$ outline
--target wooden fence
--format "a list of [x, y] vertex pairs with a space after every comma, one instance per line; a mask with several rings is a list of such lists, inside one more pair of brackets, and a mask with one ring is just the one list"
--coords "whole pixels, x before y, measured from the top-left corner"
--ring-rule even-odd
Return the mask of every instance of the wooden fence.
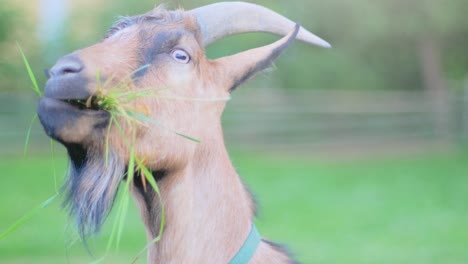
[[[386, 147], [405, 146], [413, 144], [433, 144], [434, 142], [446, 144], [457, 144], [463, 141], [468, 141], [468, 89], [448, 98], [446, 111], [441, 113], [427, 94], [416, 91], [364, 91], [320, 90], [304, 91], [269, 89], [247, 89], [236, 92], [227, 107], [223, 119], [226, 141], [229, 147], [236, 148], [311, 150], [327, 148], [362, 148], [366, 146]], [[12, 94], [0, 94], [0, 138], [2, 147], [0, 153], [20, 153], [30, 121], [34, 114], [36, 102], [35, 97]], [[48, 141], [37, 121], [32, 130], [30, 146], [33, 151], [48, 149]], [[448, 122], [440, 123], [441, 118]], [[440, 126], [446, 126], [442, 131]]]
[[467, 139], [468, 127], [468, 93], [451, 96], [448, 100], [446, 109], [444, 113], [440, 113], [433, 103], [430, 96], [421, 92], [393, 91], [310, 91], [292, 92], [283, 90], [274, 92], [264, 89], [255, 93], [245, 93], [234, 97], [225, 115], [225, 130], [227, 141], [236, 144], [243, 144], [247, 146], [276, 147], [310, 148], [326, 146], [346, 146], [355, 147], [373, 145], [381, 146], [399, 144], [403, 146], [416, 143], [421, 144], [431, 144], [435, 142], [441, 142], [457, 144], [460, 140]]

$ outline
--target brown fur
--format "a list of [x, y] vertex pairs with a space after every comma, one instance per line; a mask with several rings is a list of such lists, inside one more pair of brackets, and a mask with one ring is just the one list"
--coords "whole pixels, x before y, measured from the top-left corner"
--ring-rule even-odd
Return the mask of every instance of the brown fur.
[[[146, 161], [145, 165], [154, 171], [165, 171], [166, 175], [159, 182], [166, 213], [166, 227], [161, 241], [151, 246], [148, 251], [148, 263], [227, 263], [238, 251], [250, 230], [255, 210], [253, 201], [232, 165], [225, 148], [221, 124], [221, 117], [226, 101], [173, 100], [161, 98], [140, 98], [134, 104], [147, 106], [150, 117], [171, 130], [155, 126], [138, 127], [138, 140], [135, 148], [137, 156]], [[131, 84], [135, 87], [173, 88], [159, 92], [161, 96], [178, 96], [190, 98], [227, 98], [232, 90], [257, 72], [266, 68], [295, 37], [297, 30], [273, 44], [216, 60], [206, 59], [196, 19], [181, 11], [168, 12], [161, 8], [142, 16], [124, 19], [113, 28], [102, 42], [73, 53], [85, 66], [82, 74], [89, 80], [93, 80], [98, 70], [103, 77], [116, 83], [150, 59], [151, 65], [144, 74]], [[160, 204], [153, 190], [143, 191], [135, 181], [131, 190], [146, 228], [148, 242], [158, 235], [160, 221]], [[163, 32], [182, 32], [174, 48], [182, 48], [191, 55], [191, 63], [182, 64], [173, 60], [167, 51], [159, 53], [151, 51], [152, 45]], [[283, 252], [270, 244], [262, 242], [250, 263], [292, 263], [291, 259]], [[110, 133], [110, 147], [122, 161], [128, 162], [128, 150], [115, 126]], [[96, 151], [102, 151], [103, 130], [90, 131], [87, 125], [90, 138], [98, 142], [88, 142], [82, 147], [89, 150], [89, 145], [102, 145]], [[65, 124], [56, 137], [66, 142], [65, 138], [73, 138], [74, 124]], [[203, 142], [198, 144], [177, 135], [170, 130], [197, 138]], [[97, 84], [91, 81], [86, 87], [92, 95], [97, 89]], [[96, 154], [92, 159], [99, 159]]]

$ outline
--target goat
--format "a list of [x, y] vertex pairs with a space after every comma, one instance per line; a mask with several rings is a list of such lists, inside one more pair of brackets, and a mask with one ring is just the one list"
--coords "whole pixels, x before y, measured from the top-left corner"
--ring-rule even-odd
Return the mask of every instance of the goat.
[[[225, 98], [239, 86], [267, 67], [296, 39], [323, 47], [329, 47], [328, 43], [286, 18], [262, 6], [240, 2], [221, 2], [186, 11], [181, 10], [169, 11], [160, 7], [145, 14], [121, 19], [109, 31], [101, 42], [60, 58], [50, 70], [44, 96], [38, 103], [38, 115], [47, 135], [66, 146], [70, 161], [70, 171], [64, 187], [67, 192], [65, 203], [71, 215], [76, 218], [80, 235], [85, 238], [98, 232], [112, 206], [120, 183], [125, 180], [125, 173], [129, 160], [129, 151], [114, 127], [109, 134], [109, 149], [105, 150], [106, 132], [111, 114], [102, 109], [85, 109], [76, 106], [76, 101], [92, 98], [98, 89], [96, 73], [100, 73], [101, 79], [115, 81], [134, 72], [132, 85], [136, 87], [174, 87], [159, 92], [164, 95], [194, 98]], [[135, 152], [151, 171], [160, 188], [165, 210], [166, 224], [161, 241], [149, 246], [147, 259], [149, 263], [227, 263], [235, 257], [252, 231], [255, 206], [250, 194], [233, 167], [226, 150], [220, 120], [226, 101], [207, 101], [202, 103], [196, 100], [178, 101], [150, 97], [135, 99], [137, 104], [148, 107], [149, 117], [176, 131], [198, 138], [202, 143], [196, 144], [156, 126], [138, 126]], [[284, 36], [272, 44], [213, 60], [206, 59], [204, 47], [224, 37], [247, 32], [266, 32]], [[160, 206], [155, 190], [143, 188], [141, 179], [135, 178], [131, 184], [131, 192], [139, 210], [149, 241], [158, 235], [160, 224]], [[291, 259], [283, 249], [264, 239], [259, 239], [243, 263], [293, 263]], [[108, 151], [107, 165], [104, 151]]]

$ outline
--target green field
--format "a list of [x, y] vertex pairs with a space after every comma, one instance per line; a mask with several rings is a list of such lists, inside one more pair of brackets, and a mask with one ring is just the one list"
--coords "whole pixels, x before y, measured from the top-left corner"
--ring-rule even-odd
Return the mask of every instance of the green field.
[[[468, 153], [462, 152], [418, 155], [389, 158], [343, 159], [339, 160], [307, 157], [307, 155], [254, 155], [236, 151], [232, 156], [235, 166], [256, 195], [259, 205], [258, 227], [262, 235], [275, 241], [287, 244], [298, 260], [304, 263], [364, 263], [389, 264], [399, 263], [444, 264], [468, 263]], [[67, 217], [59, 208], [61, 202], [57, 201], [0, 243], [0, 263], [90, 263], [93, 259], [79, 243], [71, 244], [74, 236], [72, 224], [67, 229]], [[0, 160], [2, 176], [0, 188], [0, 230], [4, 230], [18, 218], [54, 194], [52, 162], [48, 155], [23, 158], [3, 156]], [[144, 245], [144, 231], [133, 206], [129, 213], [120, 250], [112, 254], [105, 263], [130, 263], [133, 257]], [[96, 257], [102, 256], [112, 222], [107, 222], [103, 234], [91, 242]], [[61, 182], [67, 162], [61, 157], [56, 159], [56, 167]]]

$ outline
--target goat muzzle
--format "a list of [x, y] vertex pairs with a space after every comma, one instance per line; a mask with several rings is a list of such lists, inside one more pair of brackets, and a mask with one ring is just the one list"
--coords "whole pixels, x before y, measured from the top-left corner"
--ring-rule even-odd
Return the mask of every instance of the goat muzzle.
[[96, 128], [103, 127], [107, 124], [109, 117], [109, 113], [99, 109], [86, 107], [86, 100], [92, 96], [93, 92], [89, 87], [89, 81], [82, 70], [86, 67], [76, 55], [69, 55], [62, 58], [48, 71], [50, 76], [44, 91], [44, 97], [39, 101], [38, 108], [38, 114], [41, 122], [47, 134], [51, 137], [64, 144], [74, 143], [80, 143], [90, 135]]

